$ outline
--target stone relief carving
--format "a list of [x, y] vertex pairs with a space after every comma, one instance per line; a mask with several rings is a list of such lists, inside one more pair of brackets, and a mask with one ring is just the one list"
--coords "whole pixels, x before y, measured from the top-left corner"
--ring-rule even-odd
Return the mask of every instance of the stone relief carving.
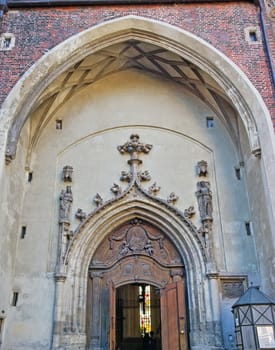
[[129, 253], [135, 253], [146, 252], [150, 255], [153, 255], [154, 252], [151, 241], [148, 236], [148, 234], [144, 227], [142, 226], [140, 221], [138, 220], [134, 220], [136, 221], [132, 222], [132, 227], [130, 227], [126, 233], [120, 249], [119, 254], [123, 256], [127, 255]]
[[102, 268], [105, 266], [112, 266], [119, 260], [126, 259], [132, 257], [136, 259], [153, 257], [157, 261], [163, 266], [168, 266], [175, 267], [181, 264], [181, 259], [173, 244], [167, 236], [152, 225], [143, 221], [137, 218], [122, 226], [115, 231], [103, 241], [98, 249], [99, 255], [96, 252], [91, 263], [91, 267]]
[[75, 216], [75, 217], [81, 221], [84, 221], [86, 219], [87, 215], [82, 209], [78, 208], [76, 213]]
[[[119, 198], [123, 199], [127, 194], [131, 192], [131, 198], [139, 196], [144, 196], [153, 200], [173, 211], [176, 215], [181, 216], [187, 226], [196, 232], [198, 241], [206, 259], [209, 254], [207, 254], [209, 244], [208, 241], [208, 234], [212, 228], [212, 195], [209, 182], [205, 181], [198, 182], [198, 189], [196, 193], [199, 205], [199, 209], [202, 225], [199, 231], [190, 220], [195, 213], [194, 206], [188, 207], [183, 213], [174, 206], [179, 197], [175, 192], [171, 192], [167, 199], [157, 198], [157, 195], [161, 188], [155, 182], [150, 186], [146, 192], [141, 186], [141, 182], [151, 180], [151, 176], [148, 170], [141, 171], [140, 167], [143, 161], [139, 158], [140, 154], [144, 153], [148, 154], [154, 146], [141, 142], [138, 134], [132, 134], [129, 141], [118, 147], [118, 151], [122, 154], [130, 154], [130, 158], [128, 162], [130, 170], [121, 172], [120, 180], [128, 183], [127, 187], [124, 191], [116, 182], [110, 189], [116, 198], [105, 201], [98, 192], [93, 199], [97, 207], [94, 212], [102, 210]], [[162, 261], [166, 261], [168, 257], [166, 249], [164, 249], [162, 236], [157, 238], [150, 235], [146, 229], [142, 229], [142, 225], [136, 222], [130, 231], [120, 238], [114, 236], [110, 241], [109, 251], [119, 240], [119, 250], [116, 245], [116, 259], [132, 254], [142, 253], [148, 256], [157, 256]], [[72, 200], [71, 186], [67, 186], [66, 190], [63, 190], [60, 196], [60, 208], [59, 223], [65, 222], [70, 224], [70, 215]], [[87, 215], [83, 210], [79, 208], [74, 216], [82, 222], [86, 221]], [[200, 168], [201, 174], [207, 174], [206, 161], [201, 161]], [[66, 166], [68, 173], [65, 177], [69, 180], [71, 177], [72, 166]], [[75, 235], [80, 230], [82, 223], [76, 228]], [[71, 239], [72, 235], [66, 235], [67, 242]], [[110, 260], [114, 256], [110, 253]], [[136, 231], [136, 235], [132, 232]]]
[[72, 182], [72, 179], [73, 167], [69, 165], [67, 165], [63, 167], [62, 178], [63, 176], [63, 181], [66, 182]]
[[62, 223], [67, 222], [65, 223], [70, 223], [70, 216], [71, 208], [73, 200], [72, 189], [71, 191], [71, 186], [66, 186], [66, 189], [61, 191], [60, 198], [59, 196], [60, 201], [59, 212], [59, 222]]
[[173, 192], [171, 192], [167, 199], [167, 201], [168, 203], [173, 205], [178, 201], [179, 197], [180, 196], [178, 196]]
[[202, 160], [197, 163], [197, 168], [198, 176], [200, 177], [204, 176], [204, 177], [208, 175], [208, 171], [207, 166], [208, 168], [208, 163], [206, 161]]

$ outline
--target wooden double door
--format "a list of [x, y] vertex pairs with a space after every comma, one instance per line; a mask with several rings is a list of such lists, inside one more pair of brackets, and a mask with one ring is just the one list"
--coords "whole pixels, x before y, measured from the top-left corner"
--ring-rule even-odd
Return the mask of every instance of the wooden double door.
[[113, 283], [110, 287], [110, 323], [109, 346], [109, 350], [136, 350], [134, 349], [143, 350], [160, 350], [188, 350], [188, 332], [186, 314], [185, 287], [184, 280], [170, 283], [160, 290], [160, 323], [158, 329], [154, 331], [157, 344], [151, 347], [145, 345], [142, 336], [139, 342], [133, 335], [133, 341], [129, 343], [129, 340], [124, 343], [119, 341], [118, 336], [118, 305], [116, 295], [116, 289]]
[[[159, 345], [157, 350], [188, 350], [188, 331], [186, 293], [184, 266], [178, 250], [167, 236], [158, 229], [148, 223], [138, 219], [120, 227], [104, 240], [97, 250], [90, 264], [90, 276], [87, 297], [88, 310], [87, 315], [87, 330], [88, 340], [87, 349], [92, 350], [145, 350], [140, 339], [140, 346], [135, 348], [131, 345], [127, 348], [126, 343], [120, 340], [122, 332], [127, 333], [126, 328], [126, 323], [136, 322], [136, 333], [132, 337], [145, 337], [140, 330], [135, 311], [123, 313], [118, 305], [118, 296], [123, 286], [139, 286], [149, 285], [158, 290], [159, 306], [158, 314], [159, 319], [157, 328], [155, 321], [154, 331], [158, 333], [159, 339]], [[134, 307], [138, 307], [141, 298], [138, 293], [132, 298]]]

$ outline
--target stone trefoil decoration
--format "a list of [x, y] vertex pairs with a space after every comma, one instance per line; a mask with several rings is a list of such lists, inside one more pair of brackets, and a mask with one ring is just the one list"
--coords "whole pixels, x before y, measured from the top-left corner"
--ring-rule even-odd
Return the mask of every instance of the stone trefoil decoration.
[[72, 182], [73, 167], [69, 165], [67, 165], [63, 167], [63, 171], [62, 176], [64, 182]]
[[86, 219], [87, 215], [81, 208], [78, 208], [76, 213], [75, 216], [75, 217], [81, 221], [84, 221]]
[[120, 180], [124, 182], [131, 182], [132, 178], [132, 174], [131, 173], [126, 171], [122, 171], [121, 174]]
[[96, 206], [101, 206], [103, 203], [103, 199], [100, 195], [100, 194], [97, 193], [93, 200], [95, 202]]
[[161, 187], [156, 184], [156, 182], [154, 182], [149, 188], [149, 193], [154, 195], [158, 195], [156, 194], [160, 191]]
[[122, 193], [122, 190], [121, 186], [120, 186], [117, 184], [115, 182], [111, 188], [111, 190], [115, 195], [116, 196]]
[[207, 162], [203, 160], [202, 160], [198, 162], [197, 165], [198, 176], [201, 177], [206, 177], [208, 174], [207, 166], [208, 166]]
[[174, 192], [171, 192], [169, 196], [168, 197], [167, 202], [170, 204], [174, 205], [177, 201], [179, 198]]
[[151, 176], [148, 170], [146, 170], [142, 172], [138, 172], [138, 174], [137, 174], [140, 181], [149, 181], [151, 180]]
[[184, 213], [185, 217], [186, 217], [190, 219], [194, 216], [196, 212], [195, 211], [194, 206], [190, 206], [189, 208], [185, 209]]

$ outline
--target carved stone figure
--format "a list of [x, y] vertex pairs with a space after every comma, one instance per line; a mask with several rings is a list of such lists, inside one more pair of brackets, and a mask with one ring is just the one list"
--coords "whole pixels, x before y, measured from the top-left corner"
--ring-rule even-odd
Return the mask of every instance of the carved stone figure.
[[178, 196], [173, 192], [172, 191], [168, 197], [167, 201], [169, 204], [173, 204], [174, 205], [179, 198], [179, 196]]
[[72, 178], [73, 168], [72, 166], [67, 165], [63, 167], [63, 181], [66, 182], [72, 182]]
[[71, 186], [66, 186], [66, 190], [62, 190], [60, 195], [60, 199], [59, 218], [59, 222], [62, 223], [69, 223], [70, 221], [70, 216], [71, 206], [73, 201], [73, 197], [72, 193]]
[[203, 221], [209, 219], [213, 220], [212, 219], [213, 206], [212, 205], [212, 193], [210, 189], [210, 183], [207, 181], [201, 181], [197, 183], [197, 190], [196, 194], [198, 201], [199, 209], [202, 222]]
[[206, 161], [202, 160], [197, 163], [198, 176], [200, 176], [198, 177], [205, 176], [203, 177], [207, 176], [208, 172], [207, 168], [208, 164]]

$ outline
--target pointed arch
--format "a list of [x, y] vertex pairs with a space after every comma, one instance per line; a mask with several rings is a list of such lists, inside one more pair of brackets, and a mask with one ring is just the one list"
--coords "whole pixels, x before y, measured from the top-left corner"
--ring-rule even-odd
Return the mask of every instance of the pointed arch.
[[[90, 263], [93, 256], [102, 242], [117, 228], [132, 219], [139, 218], [151, 224], [165, 234], [174, 245], [179, 253], [184, 264], [186, 276], [188, 293], [188, 303], [190, 306], [190, 320], [192, 320], [191, 331], [195, 332], [199, 325], [206, 324], [205, 314], [204, 310], [209, 309], [209, 313], [211, 303], [204, 280], [206, 275], [206, 262], [202, 248], [198, 241], [197, 233], [192, 224], [188, 225], [188, 219], [173, 210], [167, 205], [162, 204], [155, 200], [142, 196], [139, 198], [135, 198], [129, 193], [121, 198], [112, 202], [91, 214], [85, 222], [79, 227], [70, 247], [66, 258], [64, 276], [64, 284], [62, 290], [56, 292], [66, 296], [66, 300], [62, 304], [62, 320], [56, 321], [63, 325], [62, 329], [74, 329], [74, 333], [85, 335], [86, 329], [87, 289]], [[65, 334], [58, 345], [66, 345], [65, 337], [69, 335]], [[61, 297], [57, 295], [56, 298], [57, 302], [56, 309], [60, 312], [58, 301]], [[58, 331], [56, 336], [61, 337]], [[84, 336], [82, 342], [86, 341]], [[200, 293], [196, 292], [201, 289]]]

